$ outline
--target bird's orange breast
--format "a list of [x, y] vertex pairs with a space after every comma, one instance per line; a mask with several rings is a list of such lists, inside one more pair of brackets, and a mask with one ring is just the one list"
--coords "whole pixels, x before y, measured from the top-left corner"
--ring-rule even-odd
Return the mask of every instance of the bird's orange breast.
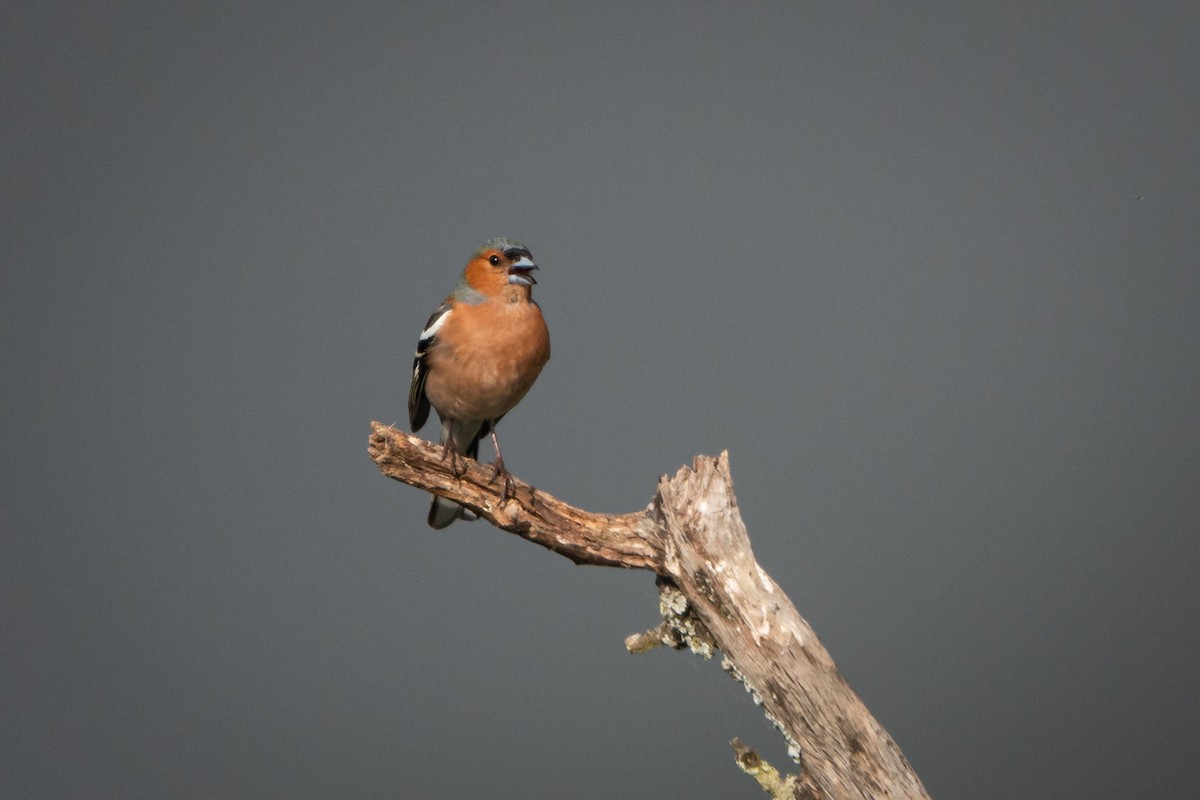
[[474, 305], [457, 304], [443, 325], [429, 354], [429, 370], [425, 390], [431, 405], [444, 417], [462, 420], [493, 420], [510, 411], [530, 389], [551, 354], [548, 331], [538, 306], [531, 302], [511, 302], [499, 298]]

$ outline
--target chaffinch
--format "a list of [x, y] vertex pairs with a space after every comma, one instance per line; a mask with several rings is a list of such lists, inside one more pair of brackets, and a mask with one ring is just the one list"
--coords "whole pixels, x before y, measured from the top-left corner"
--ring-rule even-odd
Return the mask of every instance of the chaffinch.
[[[534, 383], [550, 355], [549, 334], [538, 304], [531, 299], [532, 271], [538, 269], [527, 247], [517, 241], [501, 238], [489, 240], [473, 252], [454, 291], [432, 314], [418, 340], [408, 401], [410, 424], [415, 433], [425, 424], [431, 405], [441, 420], [441, 440], [456, 476], [466, 471], [462, 456], [477, 458], [480, 438], [491, 434], [496, 456], [492, 479], [503, 476], [503, 497], [512, 496], [512, 485], [502, 459], [495, 429], [500, 419], [518, 404]], [[427, 521], [432, 528], [442, 529], [457, 519], [476, 519], [475, 513], [452, 501], [434, 494]]]

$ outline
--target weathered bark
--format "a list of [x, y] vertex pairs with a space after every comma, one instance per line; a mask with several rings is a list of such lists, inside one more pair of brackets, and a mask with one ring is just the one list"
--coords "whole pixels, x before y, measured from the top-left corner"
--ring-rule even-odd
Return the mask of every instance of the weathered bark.
[[[495, 525], [554, 551], [577, 563], [647, 569], [657, 574], [663, 624], [626, 640], [630, 652], [639, 652], [660, 643], [691, 649], [707, 658], [719, 649], [723, 655], [722, 667], [745, 685], [788, 741], [790, 753], [803, 767], [787, 788], [796, 798], [928, 798], [925, 789], [898, 747], [850, 688], [813, 631], [780, 588], [756, 562], [734, 497], [727, 452], [716, 458], [700, 456], [673, 477], [661, 476], [654, 498], [644, 511], [620, 515], [596, 514], [577, 509], [514, 478], [515, 496], [501, 504], [499, 481], [492, 482], [492, 467], [467, 460], [468, 470], [460, 479], [452, 475], [443, 448], [374, 421], [368, 452], [386, 476], [461, 502]], [[757, 756], [739, 743], [738, 760], [743, 769], [758, 768]]]

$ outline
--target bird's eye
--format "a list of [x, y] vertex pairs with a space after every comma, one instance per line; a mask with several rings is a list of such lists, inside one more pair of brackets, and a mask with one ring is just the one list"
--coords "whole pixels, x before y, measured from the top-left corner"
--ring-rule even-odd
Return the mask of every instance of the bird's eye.
[[496, 266], [500, 264], [501, 260], [498, 255], [492, 254], [494, 255], [489, 256], [488, 260], [491, 265]]

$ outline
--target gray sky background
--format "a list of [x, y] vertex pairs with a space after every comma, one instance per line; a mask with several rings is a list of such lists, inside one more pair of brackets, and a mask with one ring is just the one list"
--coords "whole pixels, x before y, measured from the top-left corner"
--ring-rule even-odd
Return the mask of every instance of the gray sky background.
[[0, 796], [7, 798], [761, 797], [733, 764], [727, 741], [736, 735], [782, 762], [783, 744], [718, 664], [666, 650], [631, 658], [621, 639], [657, 621], [651, 575], [581, 567], [479, 523], [428, 531], [425, 495], [380, 477], [365, 453], [369, 420], [402, 421], [414, 339], [477, 243], [500, 234], [527, 242], [542, 268], [535, 294], [549, 319], [555, 353], [537, 386], [500, 429], [513, 473], [576, 505], [621, 513], [645, 506], [659, 474], [726, 448], [757, 557], [813, 624], [848, 679], [939, 798], [1195, 797], [1200, 726], [1200, 422], [1200, 7], [1193, 3], [801, 3], [209, 4], [24, 2], [1, 10], [0, 372], [4, 377], [0, 511]]

